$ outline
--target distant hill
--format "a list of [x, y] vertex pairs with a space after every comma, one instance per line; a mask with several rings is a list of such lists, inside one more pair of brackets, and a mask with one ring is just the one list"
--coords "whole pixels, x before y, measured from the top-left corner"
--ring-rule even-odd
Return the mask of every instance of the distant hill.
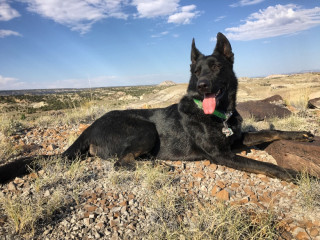
[[177, 84], [172, 81], [165, 81], [157, 85], [160, 86], [173, 86]]

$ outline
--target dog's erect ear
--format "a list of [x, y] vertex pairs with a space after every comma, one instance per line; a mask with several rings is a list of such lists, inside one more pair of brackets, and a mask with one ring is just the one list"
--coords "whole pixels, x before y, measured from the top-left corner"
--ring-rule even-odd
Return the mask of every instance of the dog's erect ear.
[[191, 60], [192, 64], [195, 64], [200, 55], [202, 55], [200, 51], [196, 48], [195, 43], [194, 37], [192, 43], [191, 56]]
[[217, 35], [217, 41], [215, 49], [214, 48], [214, 53], [217, 52], [223, 55], [232, 63], [234, 63], [234, 55], [232, 51], [232, 49], [230, 43], [226, 37], [221, 33], [219, 32]]

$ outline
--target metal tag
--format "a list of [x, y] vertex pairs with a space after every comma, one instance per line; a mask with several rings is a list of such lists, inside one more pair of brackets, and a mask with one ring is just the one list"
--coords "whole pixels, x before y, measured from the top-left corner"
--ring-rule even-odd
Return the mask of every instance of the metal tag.
[[233, 132], [231, 128], [223, 127], [222, 129], [222, 133], [226, 135], [228, 137], [233, 135]]

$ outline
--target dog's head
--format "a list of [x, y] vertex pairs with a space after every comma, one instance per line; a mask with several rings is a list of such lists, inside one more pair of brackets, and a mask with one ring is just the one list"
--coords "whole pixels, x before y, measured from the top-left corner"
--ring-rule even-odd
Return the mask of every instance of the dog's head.
[[218, 33], [216, 46], [212, 54], [208, 56], [204, 55], [196, 48], [194, 38], [192, 43], [191, 58], [191, 77], [187, 91], [189, 95], [201, 101], [209, 106], [208, 114], [216, 108], [225, 111], [225, 112], [234, 110], [236, 97], [237, 85], [237, 80], [233, 71], [234, 55], [230, 44], [227, 38], [222, 33]]

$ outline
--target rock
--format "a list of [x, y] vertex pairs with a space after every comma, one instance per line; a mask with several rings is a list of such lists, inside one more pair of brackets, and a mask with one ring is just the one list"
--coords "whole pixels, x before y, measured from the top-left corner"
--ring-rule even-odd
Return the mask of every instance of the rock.
[[319, 235], [319, 230], [316, 228], [311, 228], [310, 231], [310, 235], [313, 237], [315, 237]]
[[49, 144], [47, 147], [47, 151], [52, 151], [58, 148], [59, 147], [53, 144]]
[[254, 119], [258, 121], [262, 121], [266, 119], [277, 117], [279, 118], [283, 118], [291, 115], [291, 112], [287, 109], [276, 104], [274, 103], [277, 102], [282, 101], [282, 99], [279, 95], [275, 95], [267, 99], [255, 101], [250, 101], [239, 103], [238, 103], [236, 108], [242, 117], [247, 118], [253, 117]]
[[220, 200], [226, 201], [229, 200], [230, 196], [228, 191], [224, 189], [222, 190], [216, 194], [217, 199]]
[[301, 240], [307, 240], [311, 239], [305, 231], [303, 231], [299, 232], [296, 236], [296, 239]]
[[320, 98], [315, 98], [308, 101], [308, 108], [314, 109], [319, 108], [320, 108]]
[[16, 185], [12, 182], [10, 182], [7, 186], [8, 190], [11, 191], [16, 191], [17, 189], [16, 190]]
[[292, 169], [298, 171], [303, 171], [307, 170], [311, 174], [320, 177], [320, 137], [315, 137], [314, 142], [301, 142], [285, 140], [276, 141], [270, 144], [265, 150], [271, 155], [272, 155], [277, 162], [278, 165], [284, 168]]
[[78, 130], [79, 135], [81, 133], [87, 128], [91, 125], [89, 124], [80, 124]]

